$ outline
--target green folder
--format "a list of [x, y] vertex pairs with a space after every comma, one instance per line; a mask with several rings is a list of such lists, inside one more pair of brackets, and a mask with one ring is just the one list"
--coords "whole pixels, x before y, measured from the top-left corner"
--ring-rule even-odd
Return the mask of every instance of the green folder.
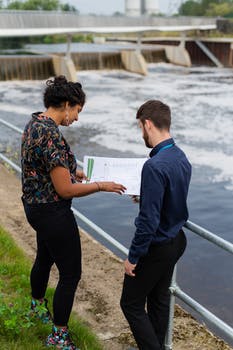
[[87, 171], [87, 176], [88, 180], [86, 181], [90, 181], [92, 175], [94, 164], [94, 159], [92, 158], [88, 158]]

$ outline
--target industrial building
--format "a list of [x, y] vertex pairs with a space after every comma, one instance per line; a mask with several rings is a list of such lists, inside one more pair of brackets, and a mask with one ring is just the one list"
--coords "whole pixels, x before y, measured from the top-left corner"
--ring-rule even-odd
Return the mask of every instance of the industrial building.
[[149, 15], [158, 14], [159, 12], [159, 4], [158, 0], [125, 0], [125, 12], [127, 16], [134, 16]]

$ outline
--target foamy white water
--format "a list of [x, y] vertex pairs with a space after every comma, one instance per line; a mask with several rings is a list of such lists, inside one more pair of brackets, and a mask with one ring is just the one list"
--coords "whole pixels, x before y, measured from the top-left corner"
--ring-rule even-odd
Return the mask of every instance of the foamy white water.
[[93, 124], [99, 130], [99, 134], [93, 138], [96, 143], [109, 148], [124, 151], [131, 151], [140, 156], [144, 156], [148, 152], [145, 148], [135, 117], [136, 110], [143, 102], [149, 99], [159, 99], [171, 106], [173, 122], [172, 134], [180, 146], [184, 149], [194, 166], [205, 166], [213, 169], [209, 175], [209, 180], [215, 182], [229, 181], [228, 189], [232, 189], [233, 183], [233, 71], [229, 69], [203, 68], [183, 68], [165, 64], [150, 65], [150, 73], [146, 78], [124, 72], [79, 72], [79, 77], [88, 92], [88, 100], [85, 110], [85, 115], [81, 116], [81, 123], [90, 128]]
[[[78, 122], [71, 127], [75, 128], [80, 126], [90, 129], [98, 130], [98, 134], [90, 138], [91, 141], [107, 148], [127, 152], [133, 152], [137, 157], [146, 156], [148, 152], [144, 145], [135, 117], [137, 108], [148, 99], [160, 99], [171, 107], [173, 120], [172, 133], [177, 143], [184, 149], [193, 165], [200, 167], [204, 166], [209, 168], [207, 176], [209, 181], [216, 182], [225, 182], [228, 189], [233, 190], [233, 69], [203, 68], [184, 68], [162, 63], [149, 65], [149, 75], [145, 77], [122, 71], [84, 71], [78, 73], [78, 78], [82, 83], [87, 95], [87, 102]], [[2, 115], [6, 114], [6, 119], [11, 119], [11, 115], [22, 115], [22, 121], [13, 117], [15, 124], [23, 127], [26, 120], [33, 110], [43, 110], [41, 95], [44, 83], [40, 81], [0, 82], [0, 110]]]
[[[173, 118], [172, 134], [177, 142], [185, 151], [194, 167], [189, 199], [190, 220], [202, 226], [228, 240], [232, 241], [233, 148], [233, 120], [232, 111], [233, 69], [195, 68], [188, 69], [165, 64], [150, 65], [149, 75], [144, 77], [121, 71], [99, 71], [79, 72], [78, 76], [87, 94], [87, 104], [80, 116], [80, 120], [70, 128], [65, 128], [65, 134], [75, 151], [82, 156], [86, 152], [95, 155], [116, 156], [119, 151], [127, 152], [123, 156], [145, 156], [150, 152], [145, 147], [135, 117], [137, 108], [145, 101], [152, 98], [160, 99], [171, 106]], [[232, 324], [232, 261], [229, 255], [188, 232], [187, 236], [189, 241], [188, 247], [178, 269], [179, 285], [189, 294], [226, 322]], [[126, 196], [112, 196], [110, 201], [105, 194], [74, 199], [74, 206], [128, 248], [134, 231], [133, 222], [137, 209]], [[0, 117], [22, 128], [30, 117], [31, 112], [42, 110], [42, 90], [45, 82], [37, 81], [15, 81], [11, 82], [0, 82]], [[7, 146], [16, 151], [20, 144], [20, 137], [1, 125], [0, 130], [0, 150], [7, 152]], [[90, 228], [84, 226], [89, 232]]]

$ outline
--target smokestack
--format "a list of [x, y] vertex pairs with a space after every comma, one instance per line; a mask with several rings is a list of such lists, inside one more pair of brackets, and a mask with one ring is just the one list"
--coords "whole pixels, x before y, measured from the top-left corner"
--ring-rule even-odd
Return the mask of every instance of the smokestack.
[[140, 16], [141, 14], [141, 0], [125, 0], [125, 12], [127, 16]]
[[142, 13], [148, 15], [152, 15], [156, 14], [155, 15], [159, 13], [159, 5], [158, 0], [142, 0]]

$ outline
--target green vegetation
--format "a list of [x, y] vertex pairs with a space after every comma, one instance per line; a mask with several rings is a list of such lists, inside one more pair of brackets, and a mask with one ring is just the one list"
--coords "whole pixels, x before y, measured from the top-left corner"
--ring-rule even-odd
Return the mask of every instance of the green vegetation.
[[[14, 50], [23, 49], [26, 44], [49, 44], [62, 43], [66, 43], [67, 39], [65, 35], [48, 35], [44, 36], [33, 37], [11, 38], [0, 38], [0, 50], [3, 50], [2, 51], [11, 49]], [[93, 35], [91, 34], [77, 34], [72, 36], [72, 42], [80, 42], [89, 43], [93, 42]], [[18, 52], [17, 54], [24, 54], [19, 52]], [[27, 53], [30, 54], [30, 52]], [[5, 53], [0, 53], [3, 54]]]
[[233, 0], [189, 0], [184, 2], [183, 2], [179, 9], [179, 15], [190, 16], [212, 16], [216, 17], [217, 16], [230, 18], [233, 17]]
[[78, 12], [78, 11], [75, 6], [71, 5], [68, 3], [63, 3], [59, 1], [61, 0], [22, 0], [24, 1], [17, 0], [9, 1], [5, 7], [3, 6], [3, 2], [4, 1], [0, 0], [0, 8], [11, 10], [35, 10], [54, 11], [58, 11], [56, 10], [65, 11]]
[[25, 43], [25, 38], [20, 38], [21, 37], [17, 38], [0, 38], [0, 50], [11, 49], [19, 49], [23, 48], [23, 47]]
[[[16, 246], [14, 242], [4, 230], [0, 226], [0, 338], [1, 350], [37, 350], [48, 349], [42, 345], [44, 341], [51, 330], [51, 325], [45, 325], [37, 320], [30, 320], [27, 315], [29, 310], [30, 300], [29, 278], [30, 266], [30, 262], [25, 257], [21, 250]], [[70, 322], [70, 328], [73, 339], [78, 343], [82, 350], [101, 350], [102, 348], [96, 338], [84, 324], [73, 315]], [[50, 306], [54, 290], [49, 289], [47, 295]]]
[[[45, 44], [64, 43], [68, 42], [67, 41], [67, 37], [64, 35], [54, 35], [52, 36], [48, 35], [41, 38], [37, 38], [37, 42], [39, 43], [43, 42]], [[93, 42], [93, 35], [91, 34], [83, 35], [85, 34], [76, 34], [72, 36], [72, 42], [82, 42], [89, 43]], [[30, 43], [36, 43], [35, 37], [33, 41], [33, 42]]]

